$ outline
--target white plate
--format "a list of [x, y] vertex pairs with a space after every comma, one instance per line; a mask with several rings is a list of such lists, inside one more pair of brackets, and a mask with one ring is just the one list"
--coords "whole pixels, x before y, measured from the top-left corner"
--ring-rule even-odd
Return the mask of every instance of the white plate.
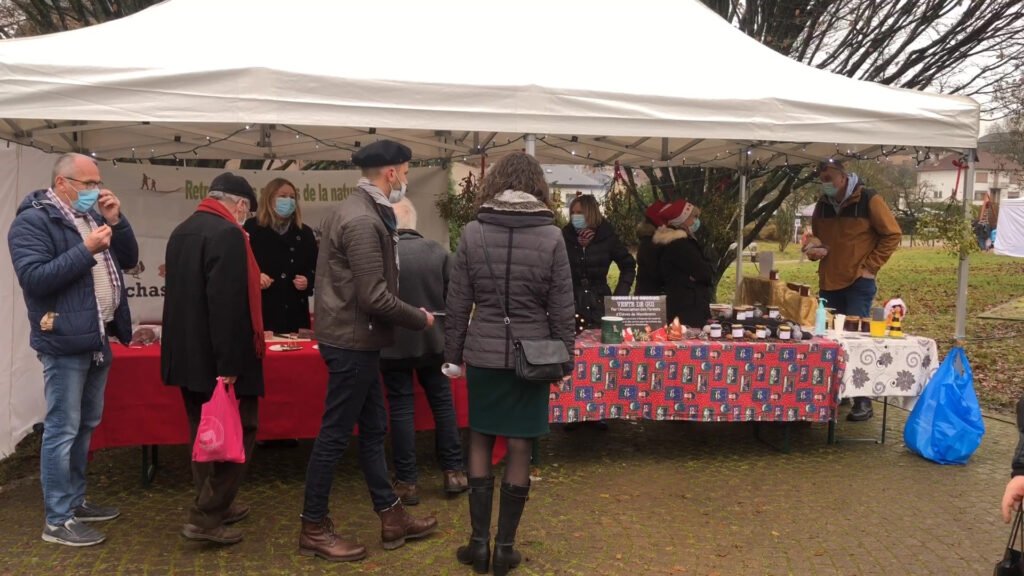
[[269, 350], [277, 352], [288, 351], [297, 351], [302, 349], [301, 347], [297, 348], [285, 348], [284, 345], [277, 344], [269, 346]]

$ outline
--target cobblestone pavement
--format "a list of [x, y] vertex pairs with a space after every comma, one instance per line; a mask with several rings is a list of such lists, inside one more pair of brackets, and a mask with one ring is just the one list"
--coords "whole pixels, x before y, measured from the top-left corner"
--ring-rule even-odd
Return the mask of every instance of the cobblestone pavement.
[[[906, 412], [890, 409], [888, 444], [846, 441], [828, 447], [824, 426], [798, 426], [793, 432], [793, 451], [787, 455], [754, 439], [751, 425], [612, 422], [608, 433], [586, 428], [570, 433], [556, 429], [542, 444], [542, 465], [519, 534], [525, 561], [514, 575], [711, 575], [754, 574], [841, 575], [990, 574], [1009, 533], [997, 512], [1017, 434], [1011, 423], [988, 419], [985, 442], [968, 466], [940, 467], [908, 453], [901, 443]], [[449, 500], [440, 496], [441, 478], [434, 471], [431, 435], [419, 436], [424, 498], [415, 513], [437, 513], [442, 530], [430, 538], [387, 553], [380, 547], [379, 526], [351, 452], [339, 467], [331, 504], [338, 531], [358, 537], [371, 550], [368, 560], [340, 566], [296, 554], [305, 464], [311, 444], [259, 451], [239, 497], [254, 508], [250, 517], [239, 525], [247, 538], [237, 546], [220, 548], [188, 542], [179, 536], [191, 490], [186, 448], [170, 447], [161, 452], [162, 467], [153, 485], [144, 489], [139, 482], [140, 453], [137, 449], [110, 450], [97, 454], [89, 469], [90, 498], [122, 506], [123, 517], [101, 526], [109, 540], [98, 547], [77, 550], [41, 542], [41, 496], [33, 459], [24, 460], [26, 478], [9, 482], [0, 490], [0, 574], [346, 574], [415, 575], [472, 574], [454, 560], [454, 551], [469, 535], [466, 497]], [[879, 433], [880, 409], [873, 421], [863, 424], [839, 423], [840, 439]], [[782, 430], [768, 427], [762, 437], [781, 443]]]

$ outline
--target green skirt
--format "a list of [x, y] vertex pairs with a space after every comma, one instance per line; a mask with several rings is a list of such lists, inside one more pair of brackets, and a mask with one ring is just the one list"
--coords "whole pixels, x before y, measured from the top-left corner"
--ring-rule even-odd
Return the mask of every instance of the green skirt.
[[534, 383], [518, 379], [514, 370], [479, 368], [467, 366], [467, 381], [469, 412], [469, 425], [472, 430], [486, 434], [520, 438], [531, 438], [549, 434], [548, 420], [550, 385]]

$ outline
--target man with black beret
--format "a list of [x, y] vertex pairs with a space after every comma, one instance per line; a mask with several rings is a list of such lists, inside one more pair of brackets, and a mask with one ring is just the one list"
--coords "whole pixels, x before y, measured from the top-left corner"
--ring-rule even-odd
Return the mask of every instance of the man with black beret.
[[402, 546], [406, 540], [424, 537], [437, 529], [435, 517], [415, 518], [406, 512], [389, 479], [384, 448], [387, 421], [379, 371], [380, 350], [394, 344], [394, 327], [423, 330], [433, 325], [433, 314], [401, 301], [398, 296], [397, 223], [391, 204], [402, 199], [406, 190], [411, 149], [399, 143], [383, 139], [358, 150], [351, 159], [363, 172], [356, 189], [324, 219], [316, 273], [314, 330], [329, 373], [324, 415], [308, 464], [299, 553], [335, 561], [354, 561], [366, 557], [366, 547], [337, 537], [327, 509], [335, 467], [343, 456], [356, 423], [359, 427], [359, 459], [375, 510], [380, 517], [382, 545], [389, 550]]
[[191, 443], [195, 442], [203, 404], [209, 401], [219, 379], [233, 387], [238, 398], [246, 460], [244, 464], [221, 462], [205, 463], [191, 462], [196, 492], [182, 535], [189, 539], [232, 545], [242, 540], [242, 534], [230, 525], [243, 519], [249, 512], [248, 508], [234, 502], [243, 474], [252, 457], [257, 427], [258, 399], [264, 392], [262, 359], [265, 352], [259, 269], [241, 225], [256, 206], [256, 198], [252, 188], [244, 178], [226, 172], [213, 179], [207, 198], [200, 203], [195, 213], [179, 225], [170, 235], [166, 250], [166, 294], [164, 302], [161, 353], [162, 380], [167, 385], [180, 387], [189, 423]]

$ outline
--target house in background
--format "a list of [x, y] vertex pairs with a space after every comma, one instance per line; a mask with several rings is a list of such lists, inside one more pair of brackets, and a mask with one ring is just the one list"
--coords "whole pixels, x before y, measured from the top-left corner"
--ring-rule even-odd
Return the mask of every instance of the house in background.
[[[976, 165], [973, 204], [981, 205], [985, 200], [986, 194], [990, 194], [990, 198], [997, 202], [1001, 199], [1016, 199], [1024, 196], [1024, 168], [1009, 158], [982, 150], [978, 150], [979, 159]], [[928, 202], [942, 202], [950, 198], [956, 185], [958, 168], [952, 163], [960, 158], [960, 154], [950, 154], [931, 164], [923, 164], [917, 168], [917, 186], [926, 193]], [[965, 187], [962, 179], [966, 177], [966, 172], [962, 172], [958, 198]]]
[[551, 164], [544, 164], [545, 177], [553, 196], [557, 194], [562, 199], [564, 215], [568, 218], [568, 207], [570, 203], [577, 195], [588, 194], [593, 195], [602, 206], [613, 176], [604, 172], [589, 170], [582, 166]]

